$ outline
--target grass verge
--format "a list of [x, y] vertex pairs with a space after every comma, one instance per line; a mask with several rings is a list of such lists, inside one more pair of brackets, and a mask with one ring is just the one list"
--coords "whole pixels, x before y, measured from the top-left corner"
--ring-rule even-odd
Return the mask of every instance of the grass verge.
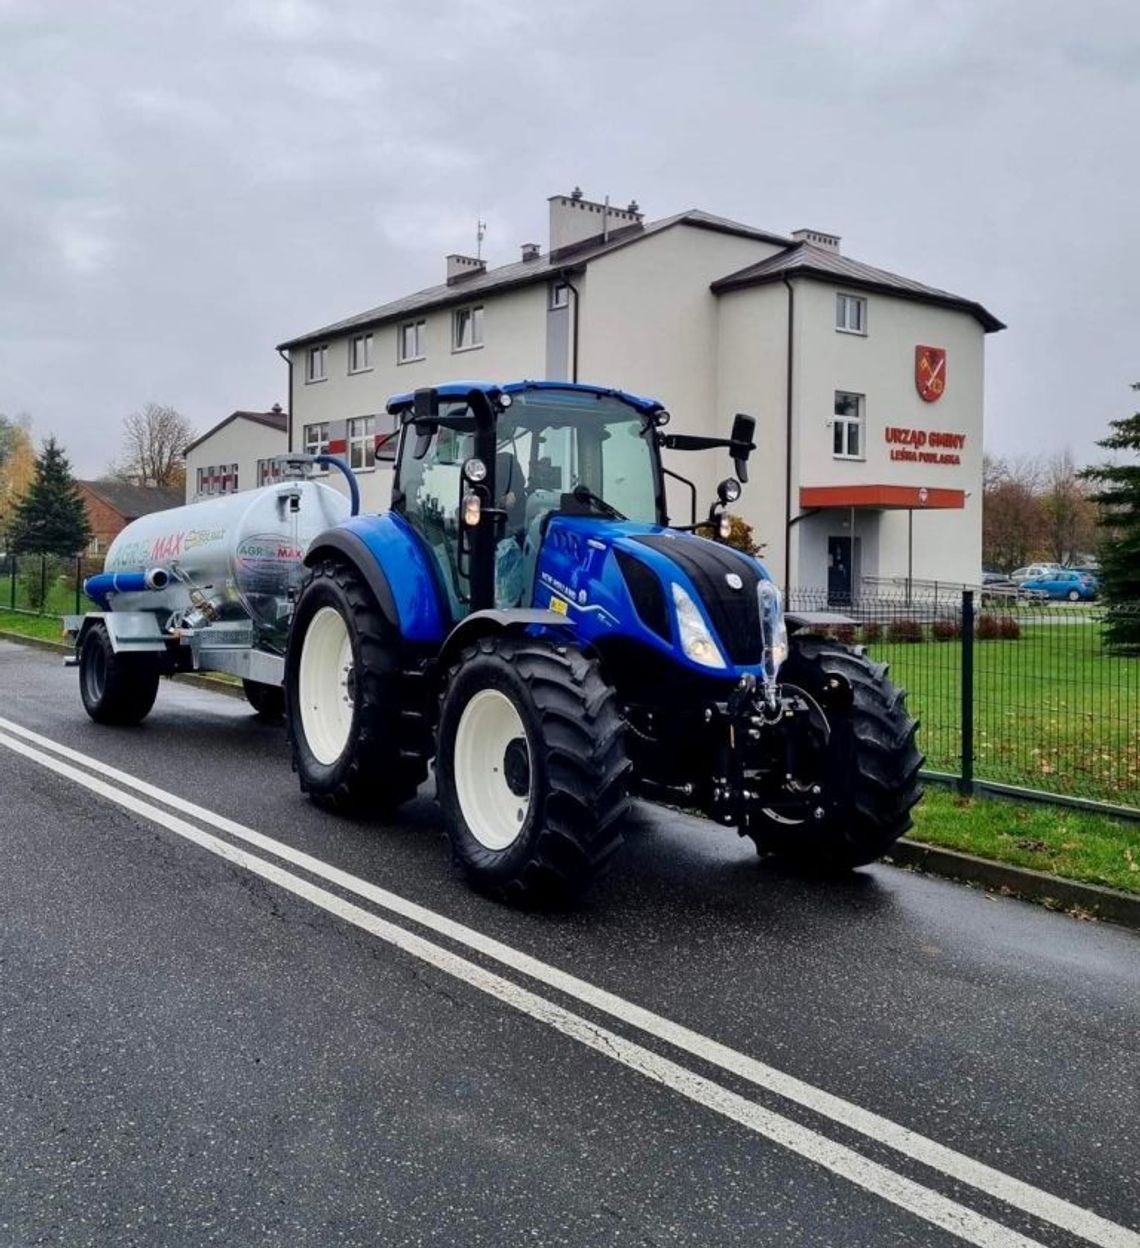
[[0, 631], [14, 633], [24, 636], [63, 643], [67, 640], [63, 634], [59, 616], [39, 616], [4, 610], [0, 610]]
[[914, 811], [915, 826], [908, 835], [915, 841], [957, 850], [991, 860], [1029, 868], [1072, 880], [1085, 881], [1140, 895], [1140, 826], [1085, 812], [1001, 799], [964, 799], [947, 789], [928, 785], [925, 798]]

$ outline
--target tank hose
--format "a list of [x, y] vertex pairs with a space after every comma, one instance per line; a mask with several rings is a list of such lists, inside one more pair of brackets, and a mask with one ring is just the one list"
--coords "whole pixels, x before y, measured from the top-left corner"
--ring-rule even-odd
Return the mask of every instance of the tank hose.
[[169, 573], [163, 568], [158, 567], [145, 571], [135, 571], [97, 574], [86, 579], [83, 584], [83, 592], [103, 610], [109, 610], [108, 595], [112, 593], [135, 593], [149, 591], [159, 591], [165, 588], [169, 582]]
[[360, 508], [360, 501], [359, 488], [355, 475], [351, 470], [340, 458], [331, 455], [323, 454], [315, 457], [316, 463], [334, 467], [342, 473], [347, 481], [351, 504], [350, 515], [355, 516], [359, 514]]

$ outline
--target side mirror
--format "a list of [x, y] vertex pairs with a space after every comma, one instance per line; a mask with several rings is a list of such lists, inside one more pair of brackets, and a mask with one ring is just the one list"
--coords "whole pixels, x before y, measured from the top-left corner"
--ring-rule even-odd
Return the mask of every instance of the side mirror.
[[430, 421], [438, 418], [439, 412], [439, 398], [438, 391], [433, 387], [416, 389], [413, 398], [413, 409], [414, 419], [418, 422]]
[[754, 438], [756, 422], [754, 417], [739, 413], [735, 415], [730, 436], [730, 454], [732, 458], [736, 475], [740, 482], [748, 483], [747, 459], [755, 448]]

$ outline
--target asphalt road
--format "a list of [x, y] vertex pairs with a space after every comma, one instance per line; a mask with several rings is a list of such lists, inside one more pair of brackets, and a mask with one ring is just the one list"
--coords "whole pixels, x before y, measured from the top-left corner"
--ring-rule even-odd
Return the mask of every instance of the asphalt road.
[[730, 830], [644, 806], [632, 820], [625, 855], [590, 904], [561, 913], [520, 913], [474, 896], [452, 870], [429, 799], [412, 804], [395, 827], [328, 817], [300, 797], [279, 729], [258, 724], [243, 702], [167, 683], [151, 718], [137, 730], [99, 729], [81, 711], [75, 675], [50, 654], [0, 646], [0, 1245], [758, 1244], [767, 1245], [1140, 1245], [1140, 938], [881, 865], [839, 881], [807, 881], [764, 866]]

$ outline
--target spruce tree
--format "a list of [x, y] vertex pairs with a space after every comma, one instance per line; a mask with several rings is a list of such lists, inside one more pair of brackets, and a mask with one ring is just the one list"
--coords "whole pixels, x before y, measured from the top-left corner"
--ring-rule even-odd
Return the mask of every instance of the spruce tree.
[[[1107, 530], [1100, 549], [1099, 592], [1109, 605], [1106, 621], [1108, 645], [1140, 652], [1140, 463], [1134, 462], [1106, 463], [1088, 468], [1080, 474], [1100, 486], [1091, 499], [1101, 506], [1100, 524]], [[1109, 451], [1140, 453], [1140, 411], [1131, 416], [1111, 421], [1109, 435], [1096, 444]], [[1140, 392], [1140, 383], [1133, 383], [1132, 389]]]
[[54, 437], [48, 437], [36, 462], [35, 478], [27, 492], [16, 507], [12, 533], [14, 548], [20, 552], [38, 552], [68, 556], [78, 554], [90, 540], [91, 532], [84, 503], [72, 476], [68, 459]]

